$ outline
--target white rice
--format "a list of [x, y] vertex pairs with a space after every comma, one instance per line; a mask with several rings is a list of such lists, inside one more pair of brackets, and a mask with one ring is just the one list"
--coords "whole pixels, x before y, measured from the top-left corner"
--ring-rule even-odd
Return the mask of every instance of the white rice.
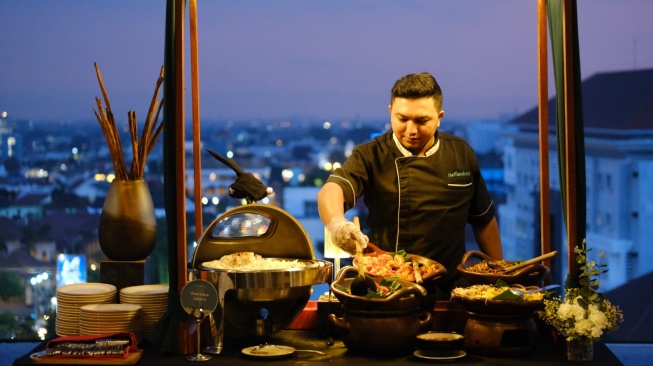
[[217, 260], [210, 261], [201, 263], [203, 267], [219, 269], [252, 270], [271, 270], [295, 268], [305, 267], [305, 264], [300, 263], [299, 260], [287, 260], [268, 258], [264, 258], [260, 255], [250, 252], [237, 252], [232, 254], [226, 255]]

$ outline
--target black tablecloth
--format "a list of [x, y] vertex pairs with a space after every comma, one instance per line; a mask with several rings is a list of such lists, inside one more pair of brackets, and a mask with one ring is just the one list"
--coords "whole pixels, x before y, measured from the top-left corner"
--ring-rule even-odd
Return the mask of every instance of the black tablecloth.
[[[327, 340], [315, 331], [309, 330], [284, 330], [272, 336], [267, 343], [290, 346], [300, 350], [319, 350], [327, 355], [305, 352], [297, 352], [282, 359], [255, 359], [242, 354], [241, 350], [249, 345], [240, 341], [225, 339], [225, 345], [221, 354], [212, 356], [211, 360], [200, 362], [187, 361], [186, 356], [163, 353], [148, 345], [143, 346], [144, 351], [138, 365], [245, 365], [306, 365], [328, 363], [332, 365], [366, 365], [373, 364], [414, 365], [434, 363], [434, 361], [417, 358], [413, 354], [397, 357], [381, 357], [377, 358], [351, 354], [340, 340], [336, 339], [331, 346], [327, 344]], [[548, 365], [574, 364], [565, 359], [551, 338], [544, 337], [537, 342], [534, 350], [526, 355], [506, 357], [494, 357], [479, 355], [470, 352], [464, 357], [456, 360], [451, 364], [464, 365]], [[594, 350], [594, 361], [586, 364], [599, 365], [623, 365], [604, 343], [596, 342]], [[42, 350], [45, 346], [45, 342], [28, 354], [14, 360], [14, 366], [33, 365], [30, 354]]]

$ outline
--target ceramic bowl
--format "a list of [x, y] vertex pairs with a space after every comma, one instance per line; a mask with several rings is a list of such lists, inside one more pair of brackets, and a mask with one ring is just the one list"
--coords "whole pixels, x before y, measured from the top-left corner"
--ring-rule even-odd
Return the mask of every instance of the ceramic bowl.
[[462, 260], [462, 263], [457, 266], [457, 269], [463, 278], [473, 285], [476, 284], [496, 284], [497, 280], [501, 280], [510, 285], [519, 284], [526, 286], [542, 286], [543, 280], [549, 273], [550, 269], [539, 263], [535, 263], [516, 270], [509, 273], [500, 274], [482, 273], [474, 272], [468, 269], [479, 262], [479, 260], [492, 261], [490, 257], [479, 251], [472, 250], [465, 253]]

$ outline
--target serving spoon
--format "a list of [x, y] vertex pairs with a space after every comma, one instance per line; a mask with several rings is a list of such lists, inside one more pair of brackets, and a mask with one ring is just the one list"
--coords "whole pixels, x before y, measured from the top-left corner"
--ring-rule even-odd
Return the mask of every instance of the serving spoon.
[[356, 277], [352, 281], [350, 287], [350, 291], [352, 295], [360, 296], [364, 296], [370, 291], [376, 292], [376, 283], [370, 276], [365, 273], [362, 258], [362, 247], [358, 241], [355, 241], [356, 247], [356, 258], [358, 273]]
[[[350, 291], [352, 295], [361, 296], [366, 296], [369, 290], [370, 291], [376, 292], [376, 282], [370, 276], [365, 273], [362, 258], [363, 257], [362, 252], [363, 252], [362, 245], [356, 240], [354, 240], [356, 247], [356, 261], [358, 272], [357, 276], [352, 280], [350, 287]], [[359, 222], [358, 217], [354, 217], [353, 223], [357, 226], [359, 226]]]
[[504, 267], [504, 272], [508, 273], [513, 271], [544, 260], [547, 259], [551, 258], [557, 255], [557, 251], [553, 251], [548, 253], [531, 259], [512, 266], [505, 268]]
[[552, 252], [542, 255], [514, 265], [505, 267], [495, 261], [486, 261], [489, 268], [501, 270], [506, 273], [519, 269], [546, 259], [548, 259], [556, 255], [557, 255], [557, 251], [552, 251]]
[[539, 292], [554, 288], [560, 287], [560, 285], [556, 284], [551, 284], [553, 285], [549, 285], [531, 290], [525, 291], [519, 289], [511, 288], [510, 291], [516, 295], [523, 297], [527, 294], [530, 294]]

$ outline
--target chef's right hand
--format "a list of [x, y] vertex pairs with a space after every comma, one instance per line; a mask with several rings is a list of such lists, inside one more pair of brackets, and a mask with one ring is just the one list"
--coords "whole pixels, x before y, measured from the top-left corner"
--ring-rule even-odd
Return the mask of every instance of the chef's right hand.
[[363, 234], [355, 224], [349, 221], [343, 216], [334, 217], [328, 224], [327, 228], [331, 235], [332, 242], [346, 252], [353, 256], [356, 254], [356, 240], [360, 244], [362, 248], [366, 247], [369, 240], [367, 236]]

